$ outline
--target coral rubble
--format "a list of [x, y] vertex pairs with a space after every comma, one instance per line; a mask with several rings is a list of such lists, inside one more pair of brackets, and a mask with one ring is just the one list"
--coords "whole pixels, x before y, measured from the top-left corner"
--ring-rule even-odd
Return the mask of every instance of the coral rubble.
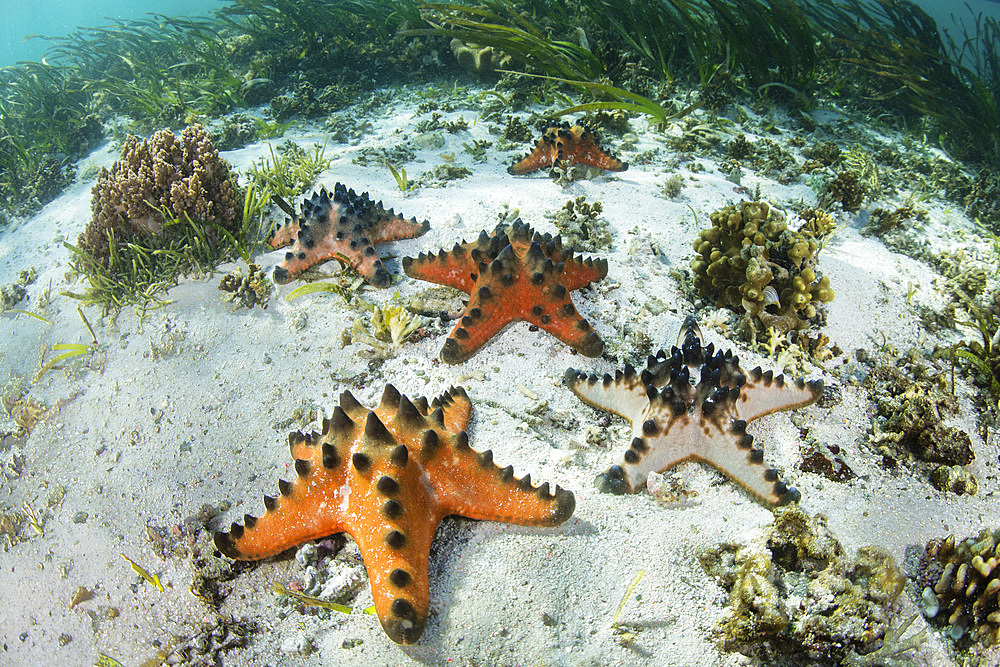
[[718, 627], [723, 648], [752, 656], [768, 664], [806, 665], [835, 664], [852, 651], [864, 654], [876, 650], [891, 628], [893, 607], [906, 581], [890, 554], [878, 546], [861, 547], [854, 558], [847, 557], [839, 541], [829, 532], [824, 515], [810, 516], [794, 506], [776, 510], [774, 523], [749, 545], [722, 544], [699, 554], [701, 565], [729, 592], [729, 604]]

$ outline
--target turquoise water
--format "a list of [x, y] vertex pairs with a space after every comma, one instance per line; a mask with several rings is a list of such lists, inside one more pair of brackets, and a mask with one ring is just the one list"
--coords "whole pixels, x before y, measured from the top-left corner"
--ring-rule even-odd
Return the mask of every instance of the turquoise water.
[[207, 16], [223, 3], [201, 0], [175, 0], [169, 3], [158, 2], [154, 0], [138, 0], [127, 2], [120, 0], [97, 0], [85, 3], [72, 0], [62, 0], [55, 2], [28, 3], [4, 0], [0, 5], [4, 19], [0, 26], [0, 65], [7, 65], [22, 60], [37, 60], [43, 56], [48, 48], [48, 41], [39, 39], [25, 39], [31, 35], [64, 36], [79, 27], [92, 27], [106, 24], [108, 19], [135, 19], [144, 17], [149, 13], [159, 13], [171, 16]]

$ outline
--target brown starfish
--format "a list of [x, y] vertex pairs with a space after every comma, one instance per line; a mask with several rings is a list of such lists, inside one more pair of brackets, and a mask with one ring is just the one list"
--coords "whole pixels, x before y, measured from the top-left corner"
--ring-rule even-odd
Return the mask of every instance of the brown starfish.
[[509, 174], [520, 175], [544, 168], [550, 168], [550, 176], [555, 166], [569, 167], [575, 164], [583, 164], [609, 171], [625, 171], [629, 165], [601, 148], [595, 134], [581, 119], [571, 126], [566, 122], [551, 125], [546, 128], [531, 153], [518, 161], [507, 170]]
[[465, 430], [471, 416], [471, 403], [464, 389], [453, 388], [430, 404], [423, 398], [412, 402], [388, 384], [376, 409], [368, 410], [345, 390], [330, 420], [324, 420], [323, 433], [291, 433], [289, 443], [298, 479], [292, 483], [279, 479], [279, 498], [264, 496], [266, 513], [258, 518], [246, 514], [243, 525], [233, 524], [229, 533], [215, 533], [215, 543], [221, 552], [233, 559], [255, 560], [275, 555], [303, 542], [347, 531], [358, 544], [367, 570], [376, 611], [386, 634], [396, 643], [412, 644], [422, 635], [429, 613], [428, 563], [431, 543], [440, 521], [449, 515], [531, 526], [555, 526], [572, 516], [576, 503], [573, 494], [556, 486], [551, 493], [549, 485], [533, 486], [529, 475], [516, 480], [511, 466], [502, 469], [493, 463], [492, 451], [477, 452], [471, 448]]
[[359, 195], [339, 182], [335, 184], [332, 199], [325, 188], [303, 201], [301, 215], [294, 220], [286, 218], [286, 224], [277, 226], [267, 241], [274, 250], [291, 245], [280, 265], [274, 268], [275, 283], [285, 284], [294, 279], [305, 270], [323, 261], [336, 258], [354, 267], [366, 282], [377, 287], [389, 287], [391, 278], [374, 249], [375, 244], [418, 237], [430, 229], [427, 222], [418, 223], [415, 218], [405, 219], [390, 209], [386, 211], [381, 202], [374, 203], [366, 192]]
[[569, 388], [591, 406], [625, 417], [633, 424], [633, 439], [622, 460], [594, 480], [602, 491], [619, 494], [637, 491], [644, 486], [649, 472], [660, 472], [688, 460], [702, 461], [718, 469], [761, 502], [770, 505], [782, 504], [799, 499], [800, 493], [780, 480], [778, 473], [764, 464], [763, 451], [753, 445], [753, 437], [746, 433], [746, 424], [766, 414], [806, 406], [817, 400], [823, 388], [823, 380], [786, 384], [783, 376], [756, 368], [748, 374], [743, 372], [731, 351], [715, 352], [712, 344], [702, 347], [695, 320], [690, 316], [681, 328], [682, 346], [647, 358], [647, 368], [639, 372], [629, 365], [614, 375], [606, 374], [601, 378], [569, 368], [565, 374]]
[[408, 276], [457, 288], [470, 295], [465, 312], [445, 342], [440, 355], [443, 362], [454, 364], [467, 360], [491, 338], [511, 322], [524, 320], [545, 330], [586, 356], [595, 357], [603, 353], [604, 343], [588, 322], [576, 310], [568, 294], [608, 275], [607, 260], [575, 257], [573, 249], [563, 248], [560, 236], [540, 235], [518, 218], [505, 233], [499, 225], [491, 237], [484, 230], [476, 242], [458, 244], [450, 251], [402, 259], [403, 269]]

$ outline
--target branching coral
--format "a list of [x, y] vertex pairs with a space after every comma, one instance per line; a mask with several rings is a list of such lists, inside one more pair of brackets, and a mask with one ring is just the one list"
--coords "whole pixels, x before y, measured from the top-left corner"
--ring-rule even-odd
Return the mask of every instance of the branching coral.
[[982, 530], [980, 534], [957, 543], [954, 535], [929, 541], [922, 555], [918, 569], [918, 581], [924, 587], [921, 598], [921, 608], [926, 617], [936, 624], [947, 626], [946, 634], [955, 642], [968, 638], [988, 644], [1000, 644], [1000, 607], [997, 596], [1000, 589], [1000, 531]]
[[740, 206], [730, 205], [711, 214], [712, 228], [701, 231], [693, 246], [699, 255], [691, 263], [695, 286], [701, 295], [714, 300], [716, 306], [746, 311], [766, 329], [772, 328], [780, 334], [806, 327], [809, 321], [817, 317], [821, 304], [831, 301], [834, 295], [827, 278], [818, 275], [815, 267], [816, 257], [823, 236], [818, 229], [801, 232], [789, 230], [783, 216], [763, 202], [744, 201]]
[[148, 234], [160, 234], [164, 223], [164, 214], [217, 225], [229, 231], [238, 228], [242, 214], [242, 203], [239, 199], [234, 178], [227, 163], [220, 158], [203, 125], [186, 127], [179, 138], [168, 130], [157, 131], [148, 142], [129, 135], [122, 146], [121, 158], [108, 170], [102, 168], [92, 194], [92, 219], [79, 240], [79, 248], [99, 262], [105, 262], [111, 253], [109, 233], [120, 243]]

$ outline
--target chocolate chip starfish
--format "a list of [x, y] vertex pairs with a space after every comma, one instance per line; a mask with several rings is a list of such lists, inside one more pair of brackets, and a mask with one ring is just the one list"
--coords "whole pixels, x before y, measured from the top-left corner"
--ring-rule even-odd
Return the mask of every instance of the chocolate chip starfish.
[[609, 171], [625, 171], [629, 165], [602, 149], [595, 134], [581, 119], [571, 126], [566, 122], [551, 125], [547, 127], [531, 152], [508, 168], [508, 174], [520, 175], [544, 168], [550, 168], [550, 176], [555, 166], [569, 167], [575, 164], [583, 164]]
[[591, 406], [626, 417], [633, 426], [633, 439], [622, 460], [594, 480], [602, 491], [619, 494], [639, 491], [650, 472], [661, 472], [684, 461], [695, 460], [712, 465], [764, 504], [776, 505], [798, 500], [800, 493], [780, 480], [777, 471], [764, 465], [763, 450], [753, 446], [753, 437], [746, 433], [746, 424], [766, 414], [806, 406], [818, 399], [823, 387], [822, 380], [786, 384], [784, 377], [758, 367], [746, 374], [731, 351], [715, 351], [712, 344], [702, 347], [695, 320], [688, 316], [681, 329], [682, 345], [648, 358], [646, 368], [639, 372], [629, 365], [613, 376], [606, 374], [601, 378], [568, 368], [566, 378], [569, 388]]
[[390, 209], [386, 211], [381, 202], [373, 203], [367, 192], [360, 195], [340, 183], [335, 183], [332, 199], [325, 188], [303, 201], [300, 215], [286, 219], [284, 227], [279, 224], [267, 241], [274, 250], [291, 245], [280, 265], [274, 268], [275, 283], [286, 284], [307, 269], [329, 259], [338, 259], [353, 266], [368, 284], [378, 287], [389, 287], [391, 278], [374, 249], [375, 244], [418, 237], [430, 229], [427, 222], [418, 223], [415, 218], [405, 219]]
[[572, 249], [564, 248], [560, 236], [540, 235], [518, 219], [506, 231], [499, 225], [491, 237], [483, 231], [476, 242], [456, 244], [453, 249], [402, 260], [403, 270], [408, 276], [460, 289], [470, 295], [464, 314], [445, 342], [440, 354], [441, 360], [452, 365], [467, 360], [491, 338], [513, 321], [524, 320], [545, 330], [586, 356], [595, 357], [603, 353], [604, 343], [586, 320], [576, 310], [568, 294], [608, 275], [608, 260], [576, 257]]
[[548, 483], [534, 488], [528, 475], [519, 480], [514, 477], [512, 465], [502, 469], [493, 463], [492, 451], [477, 452], [471, 448], [465, 431], [473, 408], [463, 388], [453, 388], [430, 404], [423, 397], [412, 402], [388, 384], [375, 411], [366, 409], [346, 390], [330, 420], [324, 420], [322, 433], [292, 433], [288, 438], [297, 478], [294, 482], [279, 480], [279, 497], [264, 496], [266, 513], [258, 518], [246, 514], [243, 525], [233, 524], [229, 533], [215, 533], [215, 544], [224, 555], [241, 560], [255, 560], [275, 555], [303, 542], [347, 531], [358, 543], [368, 574], [376, 611], [386, 634], [397, 643], [412, 644], [422, 635], [428, 616], [429, 602], [428, 564], [431, 542], [442, 518], [452, 514], [478, 519], [534, 526], [555, 526], [572, 516], [576, 503], [573, 494], [556, 486], [551, 493]]

